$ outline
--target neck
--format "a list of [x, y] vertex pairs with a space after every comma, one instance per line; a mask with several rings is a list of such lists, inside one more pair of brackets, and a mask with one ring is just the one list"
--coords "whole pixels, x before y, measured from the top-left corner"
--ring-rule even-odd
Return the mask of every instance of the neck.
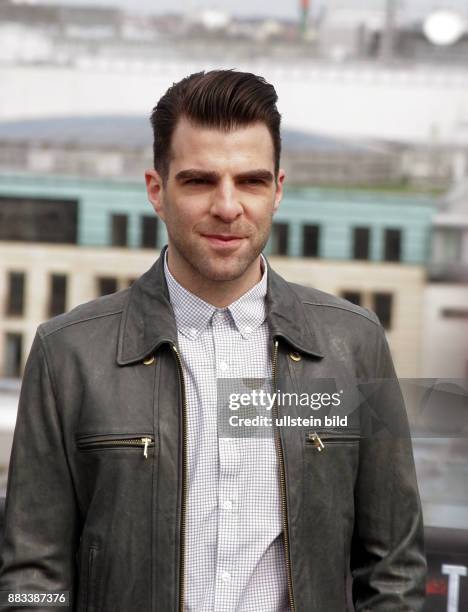
[[241, 276], [232, 280], [212, 280], [202, 276], [192, 267], [174, 253], [174, 249], [168, 249], [167, 254], [167, 264], [171, 273], [180, 285], [198, 297], [218, 308], [223, 308], [228, 306], [239, 298], [248, 291], [262, 279], [262, 267], [260, 255], [253, 261]]

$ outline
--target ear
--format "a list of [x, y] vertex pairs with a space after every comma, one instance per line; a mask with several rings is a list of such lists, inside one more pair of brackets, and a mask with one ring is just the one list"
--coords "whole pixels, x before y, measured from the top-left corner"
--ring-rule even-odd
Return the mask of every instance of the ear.
[[145, 177], [147, 193], [148, 198], [152, 205], [157, 215], [164, 221], [165, 218], [164, 213], [164, 200], [163, 195], [164, 189], [161, 175], [154, 169], [147, 169], [145, 172]]
[[284, 169], [280, 168], [278, 172], [278, 177], [276, 186], [275, 197], [273, 208], [273, 214], [277, 211], [282, 198], [283, 192], [283, 185], [285, 178], [285, 173]]

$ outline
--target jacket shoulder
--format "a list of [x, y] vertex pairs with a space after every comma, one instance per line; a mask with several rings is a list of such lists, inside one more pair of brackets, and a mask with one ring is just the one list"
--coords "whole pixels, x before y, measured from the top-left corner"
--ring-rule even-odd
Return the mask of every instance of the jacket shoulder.
[[65, 313], [53, 317], [41, 323], [38, 327], [38, 333], [43, 338], [52, 334], [64, 328], [95, 319], [99, 319], [119, 314], [123, 311], [127, 296], [130, 288], [126, 288], [111, 294], [110, 294], [93, 299], [78, 305]]
[[362, 317], [372, 323], [380, 327], [380, 322], [376, 314], [372, 311], [364, 307], [355, 304], [342, 297], [331, 294], [315, 288], [289, 282], [289, 285], [302, 302], [305, 307], [314, 307], [318, 310], [327, 309], [330, 316], [339, 315], [341, 320], [344, 317], [348, 318], [350, 322], [357, 317]]

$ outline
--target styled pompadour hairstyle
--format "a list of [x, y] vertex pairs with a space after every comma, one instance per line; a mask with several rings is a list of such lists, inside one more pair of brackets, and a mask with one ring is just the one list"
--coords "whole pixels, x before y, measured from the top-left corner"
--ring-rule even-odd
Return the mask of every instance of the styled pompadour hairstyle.
[[153, 159], [154, 167], [161, 176], [164, 184], [167, 182], [171, 157], [171, 139], [177, 123], [183, 116], [196, 125], [228, 131], [257, 122], [264, 122], [272, 137], [274, 153], [275, 178], [277, 179], [279, 169], [281, 150], [280, 124], [281, 116], [276, 107], [278, 97], [274, 87], [262, 77], [251, 73], [228, 69], [222, 70], [203, 71], [192, 74], [173, 84], [160, 99], [153, 109], [150, 119], [153, 131]]

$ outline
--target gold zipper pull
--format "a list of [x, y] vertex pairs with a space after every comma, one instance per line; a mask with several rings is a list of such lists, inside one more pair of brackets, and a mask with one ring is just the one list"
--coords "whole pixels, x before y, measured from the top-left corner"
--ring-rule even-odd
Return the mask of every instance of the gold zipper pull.
[[320, 452], [324, 449], [324, 444], [317, 433], [315, 432], [310, 434], [309, 433], [309, 438], [313, 443], [316, 449]]
[[143, 437], [145, 438], [141, 438], [141, 442], [144, 443], [144, 456], [146, 459], [148, 455], [147, 453], [148, 445], [151, 441], [151, 438], [147, 437]]

